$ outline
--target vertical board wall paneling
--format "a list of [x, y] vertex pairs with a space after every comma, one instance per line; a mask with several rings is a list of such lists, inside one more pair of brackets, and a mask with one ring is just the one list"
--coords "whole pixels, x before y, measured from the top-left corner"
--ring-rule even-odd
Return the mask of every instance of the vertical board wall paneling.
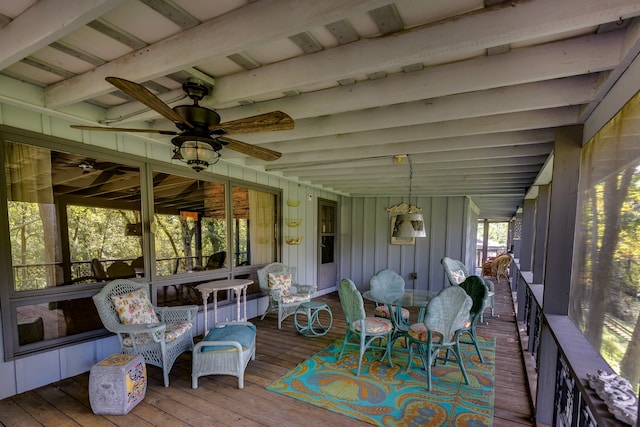
[[437, 291], [443, 287], [440, 261], [444, 254], [447, 229], [447, 198], [443, 197], [433, 197], [430, 213], [432, 226], [431, 228], [430, 251], [428, 258], [427, 289], [433, 291]]
[[465, 207], [466, 217], [466, 237], [465, 235], [466, 243], [466, 254], [467, 258], [465, 262], [468, 268], [475, 274], [476, 268], [476, 264], [477, 237], [479, 214], [479, 209], [472, 200], [467, 198]]
[[352, 265], [350, 261], [352, 257], [353, 243], [353, 235], [352, 231], [353, 227], [353, 217], [352, 213], [353, 209], [353, 198], [341, 197], [338, 203], [338, 214], [340, 218], [339, 237], [339, 254], [338, 277], [338, 281], [345, 277], [351, 277]]

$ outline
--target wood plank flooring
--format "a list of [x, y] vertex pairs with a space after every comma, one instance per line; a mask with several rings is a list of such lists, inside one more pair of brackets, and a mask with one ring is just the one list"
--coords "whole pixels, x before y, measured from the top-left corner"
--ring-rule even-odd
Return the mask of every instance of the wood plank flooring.
[[[292, 317], [284, 321], [282, 330], [277, 330], [275, 317], [271, 315], [262, 320], [252, 319], [258, 328], [256, 360], [250, 362], [245, 375], [245, 387], [241, 391], [237, 387], [237, 378], [227, 376], [200, 377], [198, 390], [191, 389], [191, 354], [184, 354], [178, 360], [170, 373], [170, 387], [165, 388], [162, 383], [162, 374], [159, 368], [148, 366], [149, 381], [145, 399], [126, 416], [101, 416], [92, 414], [88, 396], [88, 372], [0, 401], [0, 426], [86, 426], [90, 427], [111, 426], [135, 427], [140, 426], [268, 426], [276, 427], [301, 426], [367, 426], [370, 425], [266, 390], [266, 386], [301, 362], [343, 335], [345, 324], [337, 292], [318, 298], [330, 305], [334, 315], [333, 327], [327, 335], [317, 338], [305, 338], [296, 333]], [[494, 426], [533, 426], [531, 402], [512, 299], [508, 284], [504, 281], [496, 288], [496, 313], [499, 317], [485, 316], [485, 324], [478, 326], [478, 333], [488, 338], [496, 338], [496, 370]], [[373, 311], [373, 303], [367, 303], [367, 310]]]

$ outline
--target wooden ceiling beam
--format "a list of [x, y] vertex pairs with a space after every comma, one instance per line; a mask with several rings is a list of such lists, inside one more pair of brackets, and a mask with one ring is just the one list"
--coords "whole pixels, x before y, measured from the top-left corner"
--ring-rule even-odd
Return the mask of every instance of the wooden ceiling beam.
[[323, 25], [393, 2], [388, 0], [325, 0], [321, 2], [314, 0], [283, 0], [279, 2], [256, 2], [205, 22], [176, 36], [165, 39], [112, 61], [89, 72], [61, 82], [45, 89], [46, 104], [53, 108], [75, 103], [112, 91], [113, 87], [103, 79], [109, 76], [116, 76], [137, 82], [143, 82], [202, 62], [210, 58], [223, 57], [305, 31], [311, 26]]
[[43, 1], [37, 2], [8, 24], [0, 29], [0, 56], [0, 71], [36, 52], [44, 47], [57, 41], [61, 38], [98, 18], [121, 4], [125, 0], [66, 0], [62, 2], [55, 2]]

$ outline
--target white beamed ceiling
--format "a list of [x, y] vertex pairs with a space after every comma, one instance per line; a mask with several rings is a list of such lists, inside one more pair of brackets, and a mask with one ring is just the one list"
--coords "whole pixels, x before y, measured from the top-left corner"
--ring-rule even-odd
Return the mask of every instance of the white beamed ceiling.
[[[80, 111], [89, 104], [103, 109], [108, 126], [175, 130], [174, 125], [139, 103], [122, 97], [104, 77], [115, 76], [142, 83], [172, 106], [191, 102], [182, 98], [181, 79], [194, 76], [214, 85], [214, 91], [200, 104], [217, 110], [224, 122], [278, 109], [295, 118], [295, 130], [230, 136], [236, 139], [284, 153], [280, 159], [269, 163], [224, 148], [222, 159], [350, 196], [395, 196], [408, 194], [409, 162], [412, 168], [412, 196], [469, 196], [480, 209], [480, 218], [511, 219], [552, 153], [555, 128], [585, 123], [640, 50], [640, 2], [636, 0], [523, 0], [519, 1], [437, 0], [70, 0], [62, 1], [12, 0], [0, 4], [0, 73], [18, 85], [27, 83], [40, 90], [44, 105], [6, 85], [0, 86], [0, 96], [45, 113]], [[168, 137], [147, 135], [166, 145]], [[395, 155], [409, 156], [402, 163], [393, 162]], [[86, 117], [78, 117], [78, 124], [89, 124]]]

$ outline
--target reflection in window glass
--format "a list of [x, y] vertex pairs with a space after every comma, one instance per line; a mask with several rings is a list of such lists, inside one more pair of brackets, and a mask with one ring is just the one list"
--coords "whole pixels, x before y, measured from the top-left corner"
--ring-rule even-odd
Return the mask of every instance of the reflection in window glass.
[[91, 269], [91, 260], [95, 258], [105, 270], [116, 260], [129, 265], [134, 259], [142, 256], [141, 236], [138, 232], [141, 219], [140, 200], [139, 169], [97, 159], [6, 141], [4, 145], [5, 153], [5, 173], [8, 193], [7, 204], [15, 291], [38, 290], [62, 285], [96, 280], [96, 276]]
[[88, 297], [80, 299], [52, 301], [53, 302], [20, 306], [16, 308], [16, 315], [18, 326], [18, 339], [20, 346], [46, 340], [102, 329], [103, 327], [92, 299]]
[[634, 345], [640, 326], [640, 147], [637, 137], [630, 137], [640, 124], [640, 98], [636, 97], [590, 141], [583, 151], [581, 170], [579, 216], [572, 280], [569, 314], [593, 346], [618, 374], [626, 378], [637, 388], [640, 383], [640, 346]]
[[[142, 276], [144, 272], [142, 260], [142, 232], [140, 212], [122, 209], [116, 209], [71, 205], [67, 205], [67, 218], [70, 254], [72, 269], [72, 281], [102, 281], [108, 278], [122, 278]], [[135, 263], [140, 263], [136, 271]]]
[[219, 269], [227, 267], [227, 234], [224, 184], [196, 180], [179, 176], [156, 173], [154, 180], [154, 203], [155, 215], [154, 220], [156, 263], [156, 275], [166, 276], [188, 272]]

